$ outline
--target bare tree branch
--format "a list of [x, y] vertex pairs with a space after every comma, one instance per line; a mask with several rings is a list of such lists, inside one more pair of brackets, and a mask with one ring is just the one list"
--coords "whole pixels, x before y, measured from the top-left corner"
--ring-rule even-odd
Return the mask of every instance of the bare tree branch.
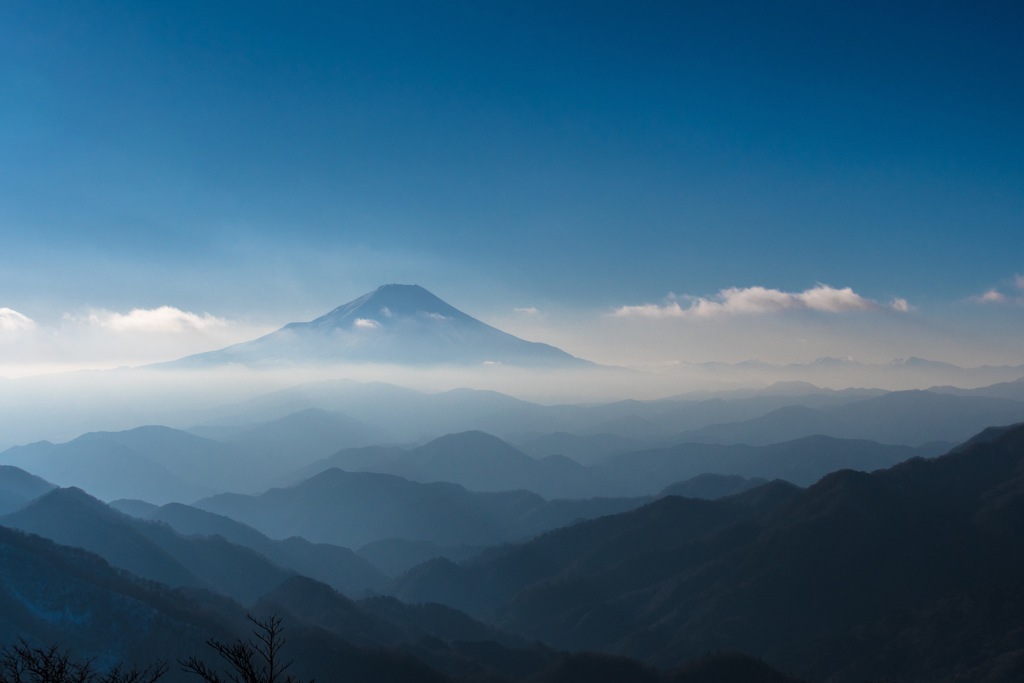
[[105, 674], [96, 670], [91, 660], [80, 662], [73, 661], [67, 651], [62, 651], [55, 645], [44, 648], [30, 646], [25, 640], [19, 642], [0, 651], [0, 683], [154, 683], [166, 673], [167, 668], [164, 662], [142, 669], [117, 666]]
[[232, 643], [225, 643], [212, 639], [206, 642], [228, 666], [222, 675], [195, 657], [180, 662], [183, 671], [197, 675], [208, 683], [222, 683], [226, 680], [235, 683], [302, 683], [286, 672], [293, 665], [291, 660], [281, 663], [280, 652], [285, 643], [281, 619], [274, 615], [263, 621], [248, 614], [248, 619], [254, 626], [252, 639], [245, 641], [239, 640]]

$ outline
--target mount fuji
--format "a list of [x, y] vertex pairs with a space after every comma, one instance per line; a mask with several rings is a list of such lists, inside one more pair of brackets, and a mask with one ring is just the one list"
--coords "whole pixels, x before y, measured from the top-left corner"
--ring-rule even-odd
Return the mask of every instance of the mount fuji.
[[416, 365], [466, 365], [497, 364], [533, 367], [586, 367], [595, 365], [547, 344], [526, 341], [484, 323], [462, 312], [418, 285], [386, 284], [309, 322], [293, 322], [265, 336], [218, 350], [193, 355], [159, 366], [193, 368], [229, 364], [263, 367], [298, 364], [343, 363], [374, 363]]

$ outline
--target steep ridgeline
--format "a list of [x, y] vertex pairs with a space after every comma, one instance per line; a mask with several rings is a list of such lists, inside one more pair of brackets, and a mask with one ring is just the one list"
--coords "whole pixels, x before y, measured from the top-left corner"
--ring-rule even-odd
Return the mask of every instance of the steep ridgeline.
[[277, 475], [273, 456], [264, 458], [235, 444], [222, 443], [163, 426], [146, 426], [119, 432], [90, 432], [65, 443], [40, 442], [11, 448], [0, 454], [0, 462], [23, 468], [61, 486], [79, 487], [104, 500], [136, 498], [159, 504], [174, 501], [191, 501], [218, 491], [256, 491]]
[[522, 489], [536, 493], [545, 498], [585, 498], [610, 495], [614, 487], [595, 472], [567, 458], [555, 456], [538, 459], [530, 457], [497, 437], [478, 431], [470, 431], [441, 437], [416, 448], [376, 447], [344, 450], [308, 466], [292, 475], [293, 481], [299, 481], [334, 467], [352, 472], [374, 472], [394, 475], [422, 483], [443, 481], [458, 484], [474, 491], [505, 491]]
[[232, 635], [226, 616], [241, 610], [218, 598], [201, 605], [198, 600], [149, 581], [143, 581], [113, 568], [96, 555], [56, 544], [48, 540], [0, 526], [0, 556], [4, 565], [0, 577], [0, 643], [8, 645], [22, 638], [33, 644], [44, 646], [58, 643], [81, 659], [94, 658], [102, 667], [123, 660], [145, 666], [159, 660], [165, 661], [201, 652], [207, 637], [227, 638]]
[[726, 475], [705, 473], [686, 480], [677, 482], [666, 487], [660, 492], [659, 497], [672, 496], [710, 500], [715, 500], [740, 493], [769, 483], [763, 478], [747, 478], [737, 475]]
[[417, 483], [392, 475], [330, 469], [292, 487], [272, 489], [258, 496], [224, 494], [198, 501], [194, 506], [243, 522], [274, 538], [301, 536], [314, 542], [335, 544], [354, 548], [385, 539], [424, 541], [442, 546], [486, 546], [525, 538], [578, 520], [633, 509], [647, 500], [637, 498], [546, 501], [536, 494], [527, 491], [473, 492], [449, 482]]
[[[417, 448], [371, 447], [344, 450], [301, 469], [285, 479], [299, 482], [332, 467], [351, 472], [371, 472], [391, 474], [419, 482], [449, 481], [475, 491], [529, 490], [549, 499], [656, 495], [668, 486], [706, 474], [785, 480], [807, 486], [829, 473], [844, 468], [866, 471], [887, 467], [912, 457], [938, 455], [931, 447], [890, 446], [873, 442], [816, 436], [765, 446], [682, 443], [671, 447], [621, 453], [586, 467], [565, 457], [553, 455], [540, 459], [533, 458], [495, 437], [478, 431], [443, 436]], [[719, 497], [705, 494], [693, 497]]]
[[56, 486], [41, 478], [31, 474], [17, 467], [0, 465], [0, 516], [19, 509], [34, 499], [52, 490]]
[[842, 469], [869, 471], [891, 466], [914, 457], [938, 455], [929, 447], [892, 446], [870, 441], [843, 439], [821, 436], [810, 436], [790, 441], [768, 445], [682, 443], [669, 447], [620, 454], [597, 463], [590, 468], [606, 481], [614, 482], [619, 495], [635, 495], [657, 491], [674, 482], [687, 480], [705, 473], [769, 479], [783, 479], [802, 486], [810, 485], [829, 473]]
[[1024, 425], [988, 432], [935, 460], [916, 459], [870, 474], [840, 470], [803, 491], [775, 482], [718, 502], [668, 497], [631, 512], [577, 524], [459, 565], [438, 559], [409, 572], [396, 587], [396, 595], [406, 601], [438, 601], [464, 610], [525, 637], [543, 639], [558, 647], [601, 649], [668, 667], [707, 651], [739, 649], [812, 679], [847, 682], [889, 678], [908, 681], [963, 681], [1020, 680], [1024, 677], [1024, 491], [1024, 429]]
[[952, 386], [939, 386], [930, 388], [929, 391], [963, 396], [979, 396], [1009, 399], [1019, 401], [1024, 401], [1024, 376], [1013, 381], [1002, 382], [982, 387], [970, 389], [964, 389]]
[[376, 567], [347, 548], [329, 544], [313, 543], [297, 536], [281, 540], [273, 540], [253, 528], [224, 516], [182, 504], [172, 503], [160, 507], [139, 505], [137, 501], [114, 501], [110, 506], [132, 516], [166, 524], [183, 536], [219, 536], [233, 544], [254, 550], [281, 567], [322, 582], [350, 596], [358, 596], [370, 591], [376, 591], [385, 585], [386, 578]]
[[953, 395], [917, 390], [892, 392], [838, 405], [812, 407], [796, 404], [780, 408], [751, 419], [709, 425], [676, 435], [675, 440], [715, 443], [741, 443], [753, 445], [766, 445], [813, 435], [824, 435], [837, 438], [870, 440], [882, 443], [916, 446], [937, 442], [958, 443], [991, 424], [1009, 424], [1024, 420], [1024, 401], [980, 395]]
[[54, 489], [17, 512], [0, 517], [0, 525], [36, 534], [59, 543], [95, 552], [113, 565], [141, 577], [177, 587], [206, 588], [248, 604], [278, 585], [292, 573], [274, 564], [255, 551], [229, 542], [221, 537], [184, 537], [165, 525], [132, 518], [115, 510], [78, 489]]
[[267, 421], [233, 426], [201, 426], [188, 429], [190, 433], [241, 447], [247, 453], [265, 461], [281, 460], [280, 455], [285, 453], [293, 469], [297, 463], [311, 462], [328, 456], [340, 449], [366, 446], [389, 441], [388, 430], [375, 428], [344, 413], [316, 408], [308, 408]]
[[547, 344], [526, 341], [490, 326], [464, 313], [417, 285], [387, 284], [312, 321], [291, 323], [276, 331], [258, 339], [156, 366], [168, 368], [199, 368], [235, 364], [259, 367], [270, 367], [299, 364], [352, 363], [478, 365], [486, 363], [544, 367], [594, 367], [589, 363]]

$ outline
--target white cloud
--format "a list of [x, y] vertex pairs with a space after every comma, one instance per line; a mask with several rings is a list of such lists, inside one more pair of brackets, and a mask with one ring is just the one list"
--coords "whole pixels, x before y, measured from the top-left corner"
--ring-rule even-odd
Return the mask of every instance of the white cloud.
[[516, 307], [512, 310], [516, 313], [528, 315], [536, 315], [540, 312], [538, 308], [530, 306], [531, 307]]
[[381, 324], [377, 321], [372, 319], [362, 318], [357, 318], [354, 323], [354, 327], [358, 329], [376, 329], [380, 328]]
[[613, 316], [622, 317], [639, 317], [662, 318], [683, 317], [687, 315], [689, 309], [683, 309], [676, 301], [672, 301], [662, 306], [655, 304], [646, 304], [630, 306], [624, 306], [617, 309], [612, 313]]
[[853, 292], [852, 288], [835, 289], [824, 285], [819, 285], [813, 288], [795, 296], [810, 309], [831, 312], [839, 312], [871, 309], [876, 308], [878, 304], [862, 297]]
[[450, 318], [439, 313], [433, 312], [421, 312], [421, 315], [434, 320], [449, 320]]
[[277, 326], [249, 323], [189, 312], [170, 306], [148, 309], [139, 308], [124, 312], [96, 309], [65, 313], [57, 324], [33, 321], [16, 311], [0, 308], [0, 375], [13, 376], [88, 368], [92, 369], [144, 364], [175, 359], [194, 353], [211, 350], [261, 336]]
[[1015, 274], [1008, 284], [1004, 282], [1004, 286], [1000, 287], [993, 287], [979, 295], [967, 297], [966, 301], [981, 304], [1009, 304], [1024, 305], [1024, 275], [1020, 274]]
[[[848, 287], [839, 289], [820, 284], [810, 289], [794, 293], [758, 286], [743, 288], [727, 288], [712, 297], [681, 297], [689, 303], [683, 307], [673, 294], [665, 305], [647, 304], [620, 307], [613, 312], [614, 316], [629, 317], [674, 318], [695, 317], [699, 318], [738, 314], [759, 314], [798, 309], [837, 313], [880, 309], [884, 307], [879, 303], [861, 296]], [[894, 299], [889, 308], [903, 313], [909, 310], [909, 304], [903, 299]]]
[[990, 289], [982, 294], [971, 298], [978, 303], [1001, 303], [1006, 301], [1006, 296], [997, 290], [995, 289]]
[[65, 315], [65, 319], [116, 332], [137, 332], [166, 334], [198, 331], [203, 332], [223, 329], [229, 325], [228, 321], [205, 313], [201, 315], [169, 306], [162, 306], [152, 309], [134, 309], [127, 313], [120, 313], [106, 310], [90, 311], [84, 317]]
[[389, 307], [385, 306], [380, 309], [381, 315], [387, 318], [392, 318], [394, 314]]
[[900, 298], [895, 298], [889, 303], [889, 308], [895, 311], [900, 312], [908, 312], [911, 308], [909, 304], [906, 299]]
[[34, 330], [37, 324], [31, 319], [23, 314], [13, 309], [6, 307], [0, 307], [0, 331], [11, 332]]

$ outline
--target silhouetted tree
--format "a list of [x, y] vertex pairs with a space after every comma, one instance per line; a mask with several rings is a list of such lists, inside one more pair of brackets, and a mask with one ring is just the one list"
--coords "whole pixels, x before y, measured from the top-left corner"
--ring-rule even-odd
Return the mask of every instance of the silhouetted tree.
[[280, 651], [286, 641], [282, 634], [281, 618], [273, 615], [263, 622], [248, 614], [247, 618], [255, 625], [253, 633], [255, 640], [243, 641], [241, 640], [228, 644], [212, 639], [206, 642], [227, 663], [229, 670], [222, 675], [203, 661], [194, 656], [180, 662], [184, 671], [198, 676], [208, 683], [223, 683], [228, 680], [237, 683], [302, 683], [297, 679], [286, 672], [293, 662], [280, 660]]
[[97, 671], [91, 661], [74, 662], [67, 651], [60, 651], [56, 645], [45, 648], [33, 648], [23, 640], [0, 651], [0, 683], [154, 683], [166, 673], [167, 667], [163, 662], [144, 669], [116, 667], [108, 672]]

